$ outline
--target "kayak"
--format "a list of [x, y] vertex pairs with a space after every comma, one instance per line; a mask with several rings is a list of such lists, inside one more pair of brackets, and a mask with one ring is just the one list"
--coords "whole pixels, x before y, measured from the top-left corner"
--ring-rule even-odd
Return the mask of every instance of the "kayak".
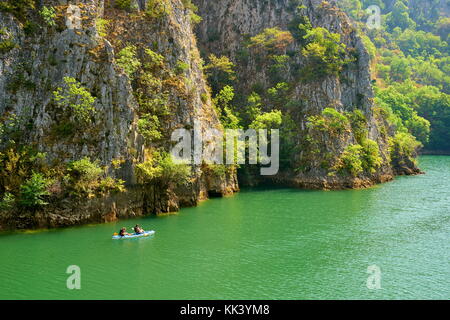
[[140, 234], [135, 234], [123, 236], [115, 235], [111, 238], [116, 240], [125, 239], [131, 239], [143, 237], [147, 237], [155, 234], [155, 231], [145, 231], [144, 233]]

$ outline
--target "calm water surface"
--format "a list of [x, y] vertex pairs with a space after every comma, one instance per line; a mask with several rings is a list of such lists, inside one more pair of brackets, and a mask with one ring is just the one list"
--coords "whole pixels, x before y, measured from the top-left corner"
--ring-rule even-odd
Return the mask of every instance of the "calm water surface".
[[[432, 299], [450, 299], [450, 156], [423, 156], [420, 165], [428, 174], [414, 177], [400, 177], [393, 182], [365, 190], [327, 192], [286, 189], [247, 189], [232, 197], [207, 201], [195, 208], [183, 209], [179, 214], [157, 218], [151, 217], [114, 223], [40, 232], [0, 234], [0, 299]], [[157, 231], [155, 237], [122, 241], [111, 241], [111, 234], [123, 226], [130, 228], [136, 223]], [[368, 265], [378, 265], [382, 270], [381, 290], [369, 290], [366, 285]], [[66, 285], [68, 265], [78, 265], [81, 269], [81, 290], [67, 290]]]

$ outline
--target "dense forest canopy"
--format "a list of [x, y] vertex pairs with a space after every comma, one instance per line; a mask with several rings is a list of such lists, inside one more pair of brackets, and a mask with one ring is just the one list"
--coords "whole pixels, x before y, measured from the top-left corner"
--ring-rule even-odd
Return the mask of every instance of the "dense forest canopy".
[[[440, 0], [338, 0], [339, 5], [354, 21], [368, 49], [372, 59], [372, 67], [377, 103], [383, 107], [392, 111], [392, 116], [423, 143], [426, 150], [450, 152], [450, 49], [448, 45], [450, 29], [450, 1]], [[367, 10], [372, 5], [379, 6], [381, 15], [381, 24], [379, 28], [372, 28], [366, 24], [372, 12]]]

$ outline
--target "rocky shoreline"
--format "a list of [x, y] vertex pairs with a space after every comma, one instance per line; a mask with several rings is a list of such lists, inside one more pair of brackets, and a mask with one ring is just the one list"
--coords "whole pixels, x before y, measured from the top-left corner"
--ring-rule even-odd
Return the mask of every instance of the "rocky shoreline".
[[[97, 223], [105, 223], [153, 215], [161, 215], [174, 213], [185, 207], [195, 207], [199, 202], [206, 201], [212, 197], [223, 197], [232, 195], [240, 190], [238, 182], [234, 180], [217, 186], [210, 186], [199, 193], [199, 197], [192, 197], [192, 192], [169, 196], [157, 212], [153, 211], [156, 205], [148, 203], [148, 195], [142, 186], [129, 187], [126, 192], [114, 194], [102, 198], [86, 199], [68, 199], [51, 204], [44, 209], [33, 212], [23, 211], [0, 212], [0, 231], [45, 229], [58, 228]], [[399, 175], [416, 175], [425, 174], [420, 169], [400, 171], [396, 176], [390, 173], [379, 175], [375, 177], [358, 178], [312, 177], [293, 177], [286, 174], [281, 174], [271, 177], [254, 178], [252, 184], [245, 182], [240, 183], [245, 187], [266, 186], [280, 186], [299, 189], [328, 191], [335, 190], [363, 189], [372, 187], [376, 185], [392, 181]]]
[[[160, 215], [177, 212], [184, 207], [192, 207], [212, 197], [218, 197], [227, 196], [239, 191], [237, 182], [232, 175], [218, 183], [212, 184], [204, 180], [202, 184], [193, 186], [194, 190], [179, 190], [175, 193], [171, 192], [154, 197], [151, 191], [141, 186], [129, 186], [125, 192], [112, 194], [105, 197], [89, 199], [72, 198], [60, 199], [54, 199], [44, 208], [33, 211], [17, 209], [0, 211], [0, 231], [57, 228], [96, 223], [107, 223], [120, 220], [153, 215]], [[152, 202], [156, 199], [157, 203]]]

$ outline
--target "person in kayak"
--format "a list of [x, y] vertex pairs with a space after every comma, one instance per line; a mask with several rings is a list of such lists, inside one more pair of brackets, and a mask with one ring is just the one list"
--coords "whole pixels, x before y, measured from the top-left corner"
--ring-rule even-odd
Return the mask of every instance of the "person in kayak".
[[124, 227], [120, 230], [119, 235], [120, 236], [122, 237], [131, 235], [131, 234], [126, 232], [126, 228]]
[[134, 230], [136, 234], [143, 234], [145, 231], [138, 225], [137, 224], [134, 228]]

